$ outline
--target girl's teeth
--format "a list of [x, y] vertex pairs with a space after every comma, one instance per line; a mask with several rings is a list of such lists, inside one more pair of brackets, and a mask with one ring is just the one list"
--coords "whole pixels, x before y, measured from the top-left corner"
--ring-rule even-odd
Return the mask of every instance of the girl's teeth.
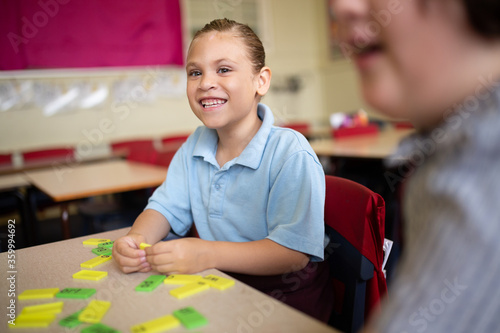
[[203, 101], [202, 104], [205, 107], [210, 107], [220, 105], [225, 103], [227, 101], [223, 100], [210, 100], [208, 101]]

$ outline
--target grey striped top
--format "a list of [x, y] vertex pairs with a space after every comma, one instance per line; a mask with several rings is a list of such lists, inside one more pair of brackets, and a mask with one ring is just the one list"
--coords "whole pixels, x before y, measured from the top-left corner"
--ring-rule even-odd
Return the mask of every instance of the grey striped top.
[[500, 82], [491, 81], [490, 87], [478, 85], [475, 96], [470, 96], [452, 112], [447, 112], [441, 126], [427, 133], [421, 133], [410, 137], [403, 141], [395, 156], [407, 158], [405, 163], [395, 158], [388, 162], [398, 170], [385, 175], [392, 187], [399, 181], [404, 182], [405, 249], [398, 268], [396, 278], [390, 286], [388, 297], [383, 304], [383, 311], [375, 321], [375, 327], [380, 332], [468, 332], [500, 332]]

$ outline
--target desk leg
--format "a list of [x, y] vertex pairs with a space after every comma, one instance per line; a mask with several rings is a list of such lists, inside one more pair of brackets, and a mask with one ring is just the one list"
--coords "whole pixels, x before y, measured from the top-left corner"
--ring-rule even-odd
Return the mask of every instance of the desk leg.
[[64, 239], [70, 239], [71, 237], [69, 222], [69, 207], [68, 203], [64, 202], [60, 204], [61, 212], [61, 224], [63, 236]]
[[22, 191], [18, 189], [14, 192], [14, 196], [15, 196], [18, 202], [18, 208], [21, 219], [21, 225], [23, 229], [24, 236], [25, 246], [26, 247], [33, 245], [33, 236], [32, 236], [35, 232], [33, 226], [29, 217], [30, 213], [29, 209], [27, 207], [28, 205], [26, 196], [24, 195]]

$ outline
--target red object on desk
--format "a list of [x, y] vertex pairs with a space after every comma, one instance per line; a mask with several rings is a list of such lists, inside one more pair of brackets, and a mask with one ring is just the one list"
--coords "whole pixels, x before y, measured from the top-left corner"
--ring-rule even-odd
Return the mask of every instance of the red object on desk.
[[364, 135], [374, 135], [378, 134], [379, 130], [378, 126], [374, 124], [371, 124], [367, 126], [347, 127], [332, 130], [332, 136], [335, 138], [340, 138], [353, 136]]

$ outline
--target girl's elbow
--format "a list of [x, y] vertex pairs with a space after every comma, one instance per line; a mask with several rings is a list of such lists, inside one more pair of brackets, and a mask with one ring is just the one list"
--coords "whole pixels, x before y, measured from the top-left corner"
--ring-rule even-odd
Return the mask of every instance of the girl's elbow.
[[311, 260], [310, 259], [309, 255], [299, 252], [297, 252], [293, 261], [291, 267], [290, 271], [294, 272], [295, 271], [299, 271], [305, 268], [309, 262]]

